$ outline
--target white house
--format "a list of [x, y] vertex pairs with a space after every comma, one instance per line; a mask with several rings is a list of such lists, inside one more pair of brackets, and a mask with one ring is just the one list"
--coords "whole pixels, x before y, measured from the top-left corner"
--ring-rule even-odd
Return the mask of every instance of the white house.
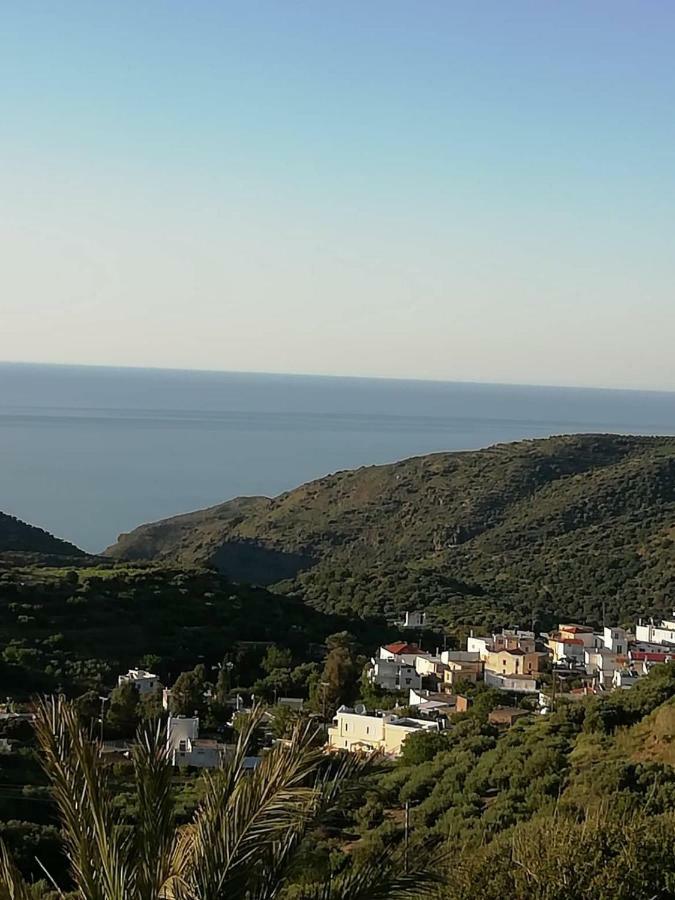
[[616, 669], [613, 675], [612, 684], [614, 688], [623, 689], [628, 689], [634, 686], [641, 676], [636, 671], [628, 669]]
[[614, 672], [619, 666], [617, 653], [606, 647], [600, 647], [598, 648], [589, 648], [584, 650], [584, 663], [587, 674], [597, 677], [600, 684], [607, 687], [612, 685]]
[[395, 660], [399, 662], [414, 666], [416, 658], [421, 655], [424, 656], [428, 654], [421, 650], [417, 644], [403, 641], [399, 641], [391, 644], [380, 647], [378, 653], [378, 658], [385, 660]]
[[436, 676], [442, 679], [444, 668], [444, 663], [441, 655], [421, 654], [415, 658], [415, 667], [417, 672], [422, 676]]
[[372, 659], [368, 677], [371, 683], [380, 687], [385, 690], [407, 692], [411, 688], [420, 688], [422, 683], [422, 676], [416, 669], [414, 662], [411, 664], [395, 658], [393, 659]]
[[423, 611], [416, 610], [414, 611], [406, 611], [404, 614], [404, 618], [400, 625], [406, 629], [419, 629], [425, 627], [426, 615]]
[[617, 627], [604, 627], [603, 632], [602, 639], [604, 647], [619, 656], [626, 655], [628, 648], [628, 635], [625, 629]]
[[526, 653], [535, 652], [535, 635], [533, 631], [528, 631], [512, 629], [502, 629], [502, 632], [496, 632], [488, 636], [469, 636], [467, 640], [467, 651], [473, 653], [479, 653], [481, 658], [485, 660], [489, 653], [501, 650], [521, 650]]
[[464, 696], [459, 696], [446, 692], [435, 692], [427, 690], [415, 690], [411, 689], [409, 694], [408, 705], [417, 708], [421, 713], [435, 715], [448, 715], [457, 712], [465, 712], [469, 706], [469, 700]]
[[523, 674], [517, 674], [505, 675], [486, 669], [484, 672], [484, 680], [486, 685], [502, 690], [520, 693], [530, 693], [535, 694], [539, 692], [539, 687], [537, 679], [535, 675]]
[[391, 757], [399, 757], [405, 740], [409, 734], [425, 730], [440, 731], [440, 722], [406, 717], [402, 718], [392, 714], [376, 713], [369, 713], [362, 707], [355, 709], [342, 706], [338, 709], [331, 725], [328, 729], [328, 748], [335, 750], [346, 750], [350, 752], [370, 752], [378, 750]]
[[644, 624], [640, 621], [635, 629], [636, 639], [641, 642], [659, 644], [675, 644], [675, 611], [673, 611], [673, 619], [666, 619], [661, 621], [656, 625], [652, 619], [649, 623]]
[[129, 669], [126, 675], [120, 675], [118, 678], [118, 687], [125, 683], [131, 683], [138, 690], [139, 694], [144, 695], [161, 689], [162, 685], [157, 675], [141, 669]]
[[199, 739], [199, 719], [195, 717], [169, 716], [167, 723], [167, 747], [170, 757], [171, 764], [175, 766], [190, 766], [202, 768], [216, 768], [221, 765], [222, 753], [221, 748], [216, 741]]
[[472, 635], [467, 638], [467, 651], [471, 653], [478, 653], [483, 660], [491, 650], [493, 645], [491, 636], [474, 636]]

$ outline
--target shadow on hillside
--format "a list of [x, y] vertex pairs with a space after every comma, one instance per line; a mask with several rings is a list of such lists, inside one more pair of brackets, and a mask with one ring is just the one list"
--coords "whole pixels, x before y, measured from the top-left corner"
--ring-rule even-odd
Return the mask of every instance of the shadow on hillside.
[[301, 571], [314, 565], [316, 560], [306, 555], [288, 552], [262, 546], [252, 542], [238, 541], [230, 541], [221, 545], [211, 558], [213, 565], [231, 581], [255, 584], [263, 586], [293, 578]]

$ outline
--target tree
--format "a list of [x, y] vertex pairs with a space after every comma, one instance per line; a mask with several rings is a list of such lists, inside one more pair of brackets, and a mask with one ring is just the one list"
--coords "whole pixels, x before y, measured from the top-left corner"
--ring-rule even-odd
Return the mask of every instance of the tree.
[[153, 690], [144, 694], [139, 697], [139, 715], [143, 720], [150, 721], [160, 719], [164, 714], [162, 698], [162, 692], [159, 690]]
[[123, 737], [131, 737], [138, 725], [139, 717], [139, 694], [132, 682], [124, 682], [111, 692], [109, 706], [105, 720], [105, 727], [116, 735]]
[[[327, 760], [321, 748], [313, 745], [313, 726], [298, 724], [287, 745], [278, 744], [265, 755], [256, 770], [244, 775], [243, 762], [248, 750], [248, 732], [244, 733], [225, 768], [208, 774], [201, 803], [188, 829], [176, 829], [172, 801], [172, 771], [162, 728], [142, 730], [132, 755], [138, 809], [132, 830], [125, 828], [111, 785], [109, 767], [102, 764], [101, 744], [87, 739], [73, 707], [61, 698], [40, 702], [35, 727], [43, 764], [49, 777], [61, 821], [63, 841], [75, 895], [90, 900], [160, 900], [245, 900], [274, 900], [283, 896], [304, 838], [333, 809], [342, 792], [368, 773], [371, 761], [350, 757]], [[376, 863], [350, 868], [324, 882], [302, 884], [297, 900], [357, 900], [429, 896], [433, 878], [422, 871], [398, 875], [386, 854]], [[0, 897], [24, 900], [40, 896], [22, 877], [4, 846], [0, 843]], [[251, 730], [258, 726], [259, 709], [248, 719]]]
[[276, 705], [272, 710], [271, 730], [274, 736], [278, 738], [283, 738], [287, 737], [292, 733], [292, 729], [299, 719], [299, 714], [289, 706], [283, 705]]
[[149, 672], [156, 673], [158, 672], [162, 665], [162, 658], [156, 654], [148, 653], [141, 657], [139, 663], [139, 667]]
[[400, 764], [406, 766], [415, 766], [431, 760], [439, 753], [449, 748], [449, 742], [447, 737], [443, 732], [430, 731], [421, 731], [408, 735], [403, 744], [400, 759]]
[[290, 650], [273, 645], [268, 647], [265, 655], [261, 663], [262, 669], [269, 675], [276, 669], [290, 669], [292, 662], [292, 654]]
[[102, 704], [99, 693], [95, 691], [88, 691], [78, 697], [73, 701], [81, 720], [86, 723], [91, 727], [100, 719]]
[[203, 716], [206, 710], [205, 692], [207, 688], [204, 665], [199, 665], [193, 670], [181, 673], [171, 689], [169, 699], [169, 709], [173, 715], [191, 716], [195, 714]]
[[358, 694], [359, 678], [362, 666], [356, 654], [354, 637], [347, 632], [341, 632], [328, 637], [326, 644], [328, 651], [324, 664], [321, 680], [314, 698], [314, 705], [328, 716], [332, 716], [339, 705], [353, 701]]

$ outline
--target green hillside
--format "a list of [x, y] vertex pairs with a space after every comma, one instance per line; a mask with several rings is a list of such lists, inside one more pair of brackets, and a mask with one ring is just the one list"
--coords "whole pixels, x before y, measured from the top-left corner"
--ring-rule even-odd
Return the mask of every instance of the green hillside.
[[224, 577], [215, 572], [151, 566], [143, 567], [110, 564], [106, 566], [73, 568], [15, 567], [0, 573], [0, 682], [6, 695], [29, 698], [32, 694], [60, 690], [73, 694], [115, 686], [119, 673], [143, 663], [151, 667], [167, 680], [200, 663], [213, 667], [226, 656], [242, 656], [242, 678], [251, 669], [251, 681], [259, 676], [260, 660], [267, 643], [278, 642], [291, 651], [299, 662], [322, 655], [321, 646], [328, 635], [350, 628], [368, 646], [375, 644], [382, 633], [383, 622], [352, 622], [311, 609], [291, 597], [276, 596], [263, 589], [229, 584]]
[[120, 559], [157, 559], [213, 565], [235, 580], [277, 585], [280, 590], [297, 593], [316, 608], [348, 615], [393, 614], [410, 607], [428, 606], [438, 619], [457, 626], [536, 619], [543, 625], [561, 615], [599, 620], [604, 603], [608, 615], [625, 622], [638, 613], [660, 613], [669, 604], [675, 582], [675, 439], [605, 435], [581, 435], [520, 442], [471, 452], [442, 453], [330, 475], [274, 498], [240, 498], [210, 509], [138, 528], [105, 552]]
[[525, 717], [503, 734], [486, 723], [483, 703], [504, 701], [478, 692], [470, 712], [455, 716], [449, 731], [434, 741], [418, 735], [414, 752], [407, 745], [400, 763], [367, 794], [365, 804], [353, 812], [354, 833], [349, 852], [356, 858], [372, 858], [394, 842], [404, 840], [400, 809], [410, 803], [410, 858], [427, 853], [448, 857], [448, 886], [440, 893], [444, 900], [468, 900], [477, 896], [490, 900], [507, 897], [559, 898], [645, 900], [672, 896], [675, 885], [675, 772], [669, 754], [675, 681], [675, 664], [658, 666], [632, 690], [573, 701], [563, 700], [553, 714]]
[[71, 543], [57, 538], [41, 528], [27, 524], [12, 516], [0, 512], [0, 554], [6, 554], [23, 553], [75, 557], [84, 557], [84, 552]]

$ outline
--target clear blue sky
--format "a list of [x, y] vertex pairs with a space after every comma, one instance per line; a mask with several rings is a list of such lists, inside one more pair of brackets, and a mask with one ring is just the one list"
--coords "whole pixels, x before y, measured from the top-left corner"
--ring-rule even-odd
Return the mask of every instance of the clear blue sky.
[[345, 0], [335, 3], [292, 0], [227, 2], [23, 0], [4, 5], [0, 51], [0, 359], [641, 387], [674, 389], [675, 275], [675, 5], [661, 0], [567, 0], [560, 2], [509, 0]]

